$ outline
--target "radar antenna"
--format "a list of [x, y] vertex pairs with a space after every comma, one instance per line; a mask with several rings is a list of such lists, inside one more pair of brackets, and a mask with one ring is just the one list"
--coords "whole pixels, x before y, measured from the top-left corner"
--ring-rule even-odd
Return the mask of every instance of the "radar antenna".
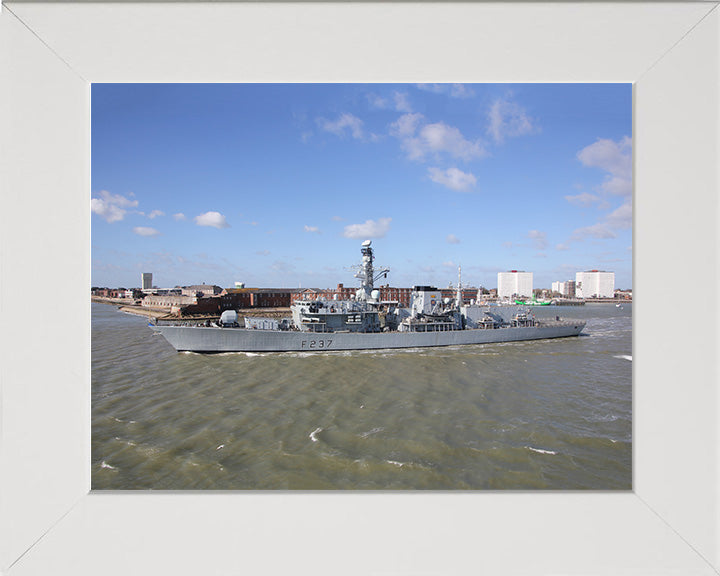
[[363, 258], [362, 264], [355, 267], [359, 269], [354, 276], [361, 280], [361, 288], [357, 293], [365, 300], [370, 300], [372, 292], [374, 288], [374, 282], [382, 277], [387, 277], [387, 273], [391, 270], [388, 268], [382, 268], [376, 271], [373, 266], [374, 254], [371, 244], [371, 240], [367, 240], [362, 243], [361, 251]]
[[463, 302], [462, 299], [462, 292], [461, 269], [461, 265], [459, 265], [458, 268], [458, 286], [456, 294], [456, 305], [459, 310]]

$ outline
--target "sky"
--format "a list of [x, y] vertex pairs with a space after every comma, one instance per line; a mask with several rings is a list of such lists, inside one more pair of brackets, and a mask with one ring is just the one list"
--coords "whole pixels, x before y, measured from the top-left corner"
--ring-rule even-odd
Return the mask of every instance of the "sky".
[[141, 272], [152, 272], [153, 284], [161, 288], [198, 284], [279, 288], [357, 286], [353, 266], [361, 262], [361, 242], [372, 239], [376, 266], [391, 268], [386, 283], [396, 287], [457, 285], [460, 265], [463, 286], [497, 288], [497, 272], [512, 270], [533, 272], [534, 288], [550, 288], [552, 282], [574, 280], [576, 272], [594, 269], [615, 272], [615, 288], [632, 289], [632, 86], [626, 84], [93, 84], [91, 93], [92, 157], [91, 207], [92, 286], [139, 288]]

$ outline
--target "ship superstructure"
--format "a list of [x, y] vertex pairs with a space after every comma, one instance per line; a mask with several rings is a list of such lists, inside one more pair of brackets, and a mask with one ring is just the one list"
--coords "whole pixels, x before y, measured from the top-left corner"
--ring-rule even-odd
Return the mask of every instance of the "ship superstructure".
[[456, 297], [443, 299], [441, 291], [434, 286], [420, 285], [413, 287], [410, 308], [391, 302], [381, 302], [379, 291], [374, 288], [374, 282], [389, 273], [388, 268], [374, 269], [374, 255], [370, 240], [366, 240], [361, 246], [362, 262], [355, 276], [360, 280], [360, 286], [351, 299], [298, 300], [291, 307], [292, 317], [281, 320], [266, 318], [245, 318], [241, 324], [236, 311], [225, 311], [218, 322], [207, 326], [197, 326], [159, 323], [150, 326], [165, 337], [177, 350], [203, 352], [249, 351], [301, 351], [403, 348], [486, 343], [564, 337], [579, 335], [586, 322], [559, 319], [538, 321], [523, 305], [485, 305], [474, 302], [463, 304], [460, 269]]

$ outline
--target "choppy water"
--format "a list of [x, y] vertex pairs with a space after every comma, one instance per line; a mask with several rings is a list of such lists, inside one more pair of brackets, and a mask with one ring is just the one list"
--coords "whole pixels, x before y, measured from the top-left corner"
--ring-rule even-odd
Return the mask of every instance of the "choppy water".
[[631, 489], [632, 433], [632, 305], [595, 304], [574, 308], [536, 308], [535, 314], [588, 319], [584, 337], [555, 340], [396, 351], [201, 355], [175, 352], [163, 338], [153, 334], [144, 318], [121, 313], [113, 306], [92, 304], [92, 489], [263, 489], [426, 489], [443, 490], [466, 489]]

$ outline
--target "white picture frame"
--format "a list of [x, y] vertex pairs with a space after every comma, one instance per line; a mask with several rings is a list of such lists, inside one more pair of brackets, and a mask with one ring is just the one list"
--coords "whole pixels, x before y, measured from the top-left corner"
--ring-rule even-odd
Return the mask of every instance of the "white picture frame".
[[[0, 572], [11, 576], [49, 574], [356, 574], [360, 575], [521, 574], [717, 574], [720, 569], [720, 459], [717, 298], [686, 299], [690, 284], [718, 278], [718, 162], [720, 119], [720, 13], [717, 2], [601, 3], [153, 3], [4, 2], [0, 16], [0, 263], [1, 389]], [[492, 82], [634, 82], [634, 312], [633, 343], [634, 431], [633, 490], [629, 492], [310, 493], [223, 492], [219, 493], [90, 493], [90, 82], [210, 82]]]

